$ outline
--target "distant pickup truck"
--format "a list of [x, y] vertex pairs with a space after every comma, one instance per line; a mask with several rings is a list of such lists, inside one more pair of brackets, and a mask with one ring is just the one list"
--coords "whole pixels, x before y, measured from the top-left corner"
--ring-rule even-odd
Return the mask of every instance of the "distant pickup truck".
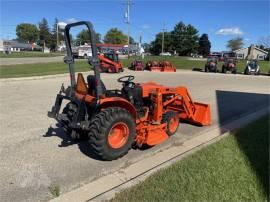
[[167, 52], [162, 52], [164, 53], [160, 53], [160, 56], [171, 56], [171, 53]]
[[78, 47], [77, 47], [73, 49], [73, 53], [75, 58], [82, 58], [86, 59], [90, 57], [92, 57], [92, 53], [91, 46], [80, 46]]

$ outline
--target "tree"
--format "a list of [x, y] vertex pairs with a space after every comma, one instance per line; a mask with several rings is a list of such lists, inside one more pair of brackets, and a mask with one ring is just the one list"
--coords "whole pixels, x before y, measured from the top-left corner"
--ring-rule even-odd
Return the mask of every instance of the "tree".
[[227, 42], [227, 48], [228, 48], [233, 51], [238, 49], [242, 48], [244, 44], [243, 39], [244, 38], [238, 37], [233, 39], [232, 39]]
[[48, 24], [47, 20], [44, 17], [39, 23], [39, 41], [40, 39], [39, 43], [40, 45], [44, 45], [50, 47], [51, 45], [52, 40], [51, 40], [52, 38]]
[[17, 39], [20, 41], [29, 43], [36, 42], [36, 41], [38, 38], [38, 30], [36, 26], [37, 25], [26, 23], [22, 23], [18, 25], [17, 24], [16, 31]]
[[121, 32], [123, 31], [121, 31], [116, 28], [113, 28], [109, 30], [106, 34], [104, 38], [104, 42], [106, 43], [117, 44], [126, 44], [127, 42], [127, 37], [126, 35]]
[[258, 45], [264, 47], [266, 49], [270, 49], [270, 34], [269, 36], [265, 36], [260, 38], [258, 42]]
[[[76, 42], [77, 44], [81, 44], [90, 43], [89, 38], [89, 31], [84, 29], [78, 33], [77, 36]], [[98, 33], [97, 32], [95, 36], [96, 42], [97, 43], [101, 43], [101, 35]]]
[[131, 44], [135, 44], [136, 43], [134, 39], [130, 36], [129, 39], [129, 43]]
[[208, 38], [208, 35], [206, 34], [202, 34], [200, 38], [199, 39], [199, 44], [198, 53], [204, 56], [206, 56], [210, 54], [211, 44], [211, 43]]
[[[161, 53], [162, 49], [162, 43], [163, 33], [161, 32], [157, 34], [155, 39], [152, 43], [151, 41], [151, 46], [150, 51], [151, 53], [157, 55]], [[164, 52], [172, 52], [173, 50], [172, 40], [171, 33], [169, 32], [164, 32]]]
[[261, 37], [258, 42], [257, 46], [261, 49], [268, 52], [267, 57], [266, 56], [265, 60], [269, 61], [270, 55], [270, 36], [263, 36], [265, 37]]
[[144, 43], [141, 45], [146, 53], [150, 52], [151, 45], [147, 43]]
[[64, 40], [64, 37], [59, 28], [58, 26], [58, 34], [57, 32], [57, 28], [59, 21], [56, 17], [55, 20], [55, 21], [52, 29], [50, 43], [50, 49], [52, 50], [56, 50], [57, 48], [57, 33], [58, 35], [58, 43]]
[[199, 39], [198, 35], [198, 31], [196, 28], [189, 24], [186, 26], [183, 22], [179, 22], [179, 23], [175, 25], [174, 29], [172, 32], [173, 45], [174, 49], [178, 52], [179, 55], [189, 55], [189, 54], [197, 52], [198, 46], [198, 39]]

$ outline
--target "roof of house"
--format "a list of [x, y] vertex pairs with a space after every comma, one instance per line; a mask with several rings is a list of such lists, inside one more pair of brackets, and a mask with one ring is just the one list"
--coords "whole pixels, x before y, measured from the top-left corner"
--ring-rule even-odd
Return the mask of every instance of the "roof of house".
[[[264, 54], [268, 54], [268, 52], [261, 49], [255, 46], [254, 48], [261, 52], [266, 53]], [[250, 48], [248, 47], [244, 48], [243, 48], [235, 50], [234, 52], [236, 52], [246, 49]]]
[[[9, 43], [9, 45], [13, 48], [29, 49], [33, 48], [32, 47], [32, 44], [28, 43], [23, 43], [13, 40], [8, 40], [3, 42]], [[36, 45], [35, 48], [39, 49], [42, 48], [38, 45]]]

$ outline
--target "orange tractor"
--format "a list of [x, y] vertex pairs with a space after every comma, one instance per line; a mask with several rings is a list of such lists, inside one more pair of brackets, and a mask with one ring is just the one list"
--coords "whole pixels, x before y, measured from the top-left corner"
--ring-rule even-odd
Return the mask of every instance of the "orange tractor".
[[123, 72], [124, 70], [122, 64], [119, 60], [118, 55], [115, 51], [111, 51], [113, 52], [110, 52], [98, 55], [98, 58], [100, 62], [100, 70], [101, 72], [112, 73], [116, 73]]
[[146, 64], [146, 65], [145, 69], [150, 71], [159, 72], [176, 72], [176, 68], [175, 67], [171, 62], [167, 61], [160, 62], [154, 61], [148, 61]]
[[143, 61], [141, 60], [134, 60], [131, 64], [129, 68], [130, 70], [139, 71], [143, 71], [144, 70]]
[[[100, 77], [100, 67], [95, 40], [95, 33], [90, 22], [83, 21], [69, 24], [65, 28], [65, 41], [67, 49], [67, 55], [64, 60], [68, 65], [70, 71], [71, 85], [66, 89], [62, 86], [60, 92], [57, 94], [55, 103], [50, 112], [48, 112], [48, 116], [57, 120], [71, 137], [75, 138], [79, 138], [86, 134], [89, 140], [89, 149], [102, 160], [113, 160], [125, 155], [132, 146], [142, 147], [143, 145], [147, 145], [151, 146], [159, 144], [167, 139], [176, 132], [181, 120], [199, 126], [211, 125], [211, 120], [210, 105], [196, 102], [192, 100], [187, 88], [182, 86], [174, 87], [163, 86], [153, 82], [141, 83], [135, 83], [133, 75], [124, 76], [119, 78], [118, 82], [122, 83], [122, 88], [114, 90], [107, 90]], [[82, 74], [78, 72], [77, 79], [75, 78], [74, 61], [70, 43], [70, 27], [86, 25], [89, 30], [92, 52], [93, 56], [90, 60], [94, 68], [94, 75], [89, 75], [86, 83]], [[61, 106], [64, 99], [69, 101], [60, 114]]]

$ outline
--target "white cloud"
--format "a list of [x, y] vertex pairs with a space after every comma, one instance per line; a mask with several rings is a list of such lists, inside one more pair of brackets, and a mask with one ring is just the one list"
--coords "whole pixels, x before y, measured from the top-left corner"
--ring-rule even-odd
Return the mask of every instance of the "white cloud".
[[239, 27], [233, 27], [229, 28], [224, 28], [220, 29], [215, 33], [218, 35], [242, 35], [244, 34], [243, 31], [241, 31]]
[[149, 29], [151, 27], [149, 25], [145, 24], [141, 26], [143, 27], [141, 28], [145, 29]]
[[246, 41], [250, 41], [252, 39], [248, 38], [243, 39]]
[[74, 18], [70, 18], [66, 20], [66, 23], [74, 23], [78, 21], [78, 20]]

